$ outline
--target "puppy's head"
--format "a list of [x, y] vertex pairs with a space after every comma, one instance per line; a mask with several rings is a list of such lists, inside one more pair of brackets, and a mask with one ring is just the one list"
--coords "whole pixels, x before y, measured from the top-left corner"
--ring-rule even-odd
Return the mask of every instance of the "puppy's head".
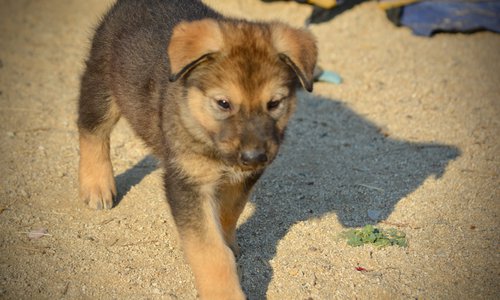
[[295, 107], [295, 88], [297, 81], [308, 91], [312, 91], [313, 71], [316, 62], [317, 52], [314, 38], [306, 31], [295, 29], [280, 23], [254, 23], [239, 21], [226, 21], [218, 22], [208, 19], [198, 21], [181, 23], [174, 29], [168, 49], [171, 71], [171, 81], [179, 81], [185, 88], [185, 103], [180, 103], [182, 123], [195, 138], [210, 146], [213, 151], [228, 164], [246, 170], [258, 169], [264, 167], [274, 159], [284, 135], [286, 125]]

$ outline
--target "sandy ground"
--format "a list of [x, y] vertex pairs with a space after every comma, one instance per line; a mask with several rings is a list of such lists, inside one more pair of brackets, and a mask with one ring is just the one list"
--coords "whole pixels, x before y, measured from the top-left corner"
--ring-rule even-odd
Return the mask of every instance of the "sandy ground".
[[[287, 141], [279, 157], [257, 186], [251, 203], [246, 207], [238, 232], [242, 253], [239, 261], [243, 286], [250, 299], [422, 299], [498, 299], [500, 292], [499, 214], [500, 198], [500, 36], [491, 33], [461, 34], [441, 34], [431, 38], [414, 37], [408, 29], [393, 27], [374, 3], [364, 3], [326, 23], [310, 27], [319, 42], [321, 67], [339, 72], [345, 80], [341, 85], [318, 83], [313, 94], [300, 93], [299, 108], [290, 125]], [[46, 0], [0, 0], [0, 299], [194, 299], [196, 295], [190, 271], [183, 258], [161, 186], [161, 170], [123, 120], [112, 135], [112, 155], [121, 202], [111, 211], [92, 211], [78, 201], [76, 181], [78, 150], [75, 121], [79, 81], [93, 26], [111, 3], [106, 1]], [[225, 14], [256, 19], [281, 19], [300, 27], [312, 8], [294, 3], [265, 4], [255, 0], [210, 1]], [[409, 248], [390, 247], [378, 251], [370, 246], [351, 248], [339, 236], [340, 231], [370, 223], [406, 231], [409, 241]], [[26, 233], [36, 228], [47, 228], [50, 235], [31, 241]], [[381, 212], [378, 220], [368, 218], [368, 209]], [[368, 270], [356, 271], [358, 265]]]

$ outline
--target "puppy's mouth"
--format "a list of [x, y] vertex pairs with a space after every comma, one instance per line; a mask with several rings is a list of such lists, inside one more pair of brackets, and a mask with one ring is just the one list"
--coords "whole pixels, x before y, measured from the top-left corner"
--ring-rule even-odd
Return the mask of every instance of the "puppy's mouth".
[[249, 165], [241, 164], [237, 164], [237, 167], [243, 171], [257, 171], [262, 170], [267, 167], [267, 164], [255, 165]]
[[225, 161], [227, 165], [242, 171], [258, 171], [262, 170], [268, 166], [272, 160], [272, 158], [269, 158], [268, 154], [260, 153], [236, 153], [238, 154], [225, 155], [223, 160]]

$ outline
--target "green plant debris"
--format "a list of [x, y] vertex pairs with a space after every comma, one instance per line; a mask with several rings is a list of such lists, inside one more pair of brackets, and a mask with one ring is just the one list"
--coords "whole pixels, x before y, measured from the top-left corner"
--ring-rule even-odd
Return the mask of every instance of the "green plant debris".
[[377, 228], [372, 225], [367, 225], [360, 229], [352, 229], [344, 232], [343, 235], [347, 240], [347, 244], [354, 247], [360, 246], [364, 244], [371, 244], [376, 247], [381, 248], [383, 247], [396, 245], [402, 247], [407, 247], [407, 241], [405, 233], [397, 230], [393, 228], [385, 229], [381, 229]]

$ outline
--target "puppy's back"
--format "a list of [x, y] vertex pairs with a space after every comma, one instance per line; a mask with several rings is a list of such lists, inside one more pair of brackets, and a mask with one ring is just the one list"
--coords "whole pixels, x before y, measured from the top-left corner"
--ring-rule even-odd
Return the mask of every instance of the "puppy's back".
[[96, 31], [88, 63], [96, 60], [108, 67], [109, 74], [119, 74], [123, 76], [134, 76], [149, 70], [159, 63], [162, 58], [162, 63], [169, 63], [165, 56], [168, 43], [172, 31], [176, 24], [183, 20], [196, 20], [206, 18], [220, 19], [220, 15], [199, 1], [195, 0], [145, 0], [141, 1], [133, 0], [119, 0], [110, 10], [101, 22]]
[[159, 130], [160, 119], [159, 114], [160, 108], [164, 103], [166, 91], [169, 87], [170, 64], [167, 54], [167, 47], [174, 27], [180, 22], [186, 20], [195, 20], [207, 18], [220, 19], [220, 15], [199, 1], [195, 0], [118, 0], [101, 21], [94, 36], [90, 53], [87, 63], [87, 73], [98, 82], [102, 82], [103, 90], [107, 97], [112, 97], [119, 107], [122, 115], [126, 117], [138, 135], [156, 152], [162, 150], [158, 143], [161, 138]]

